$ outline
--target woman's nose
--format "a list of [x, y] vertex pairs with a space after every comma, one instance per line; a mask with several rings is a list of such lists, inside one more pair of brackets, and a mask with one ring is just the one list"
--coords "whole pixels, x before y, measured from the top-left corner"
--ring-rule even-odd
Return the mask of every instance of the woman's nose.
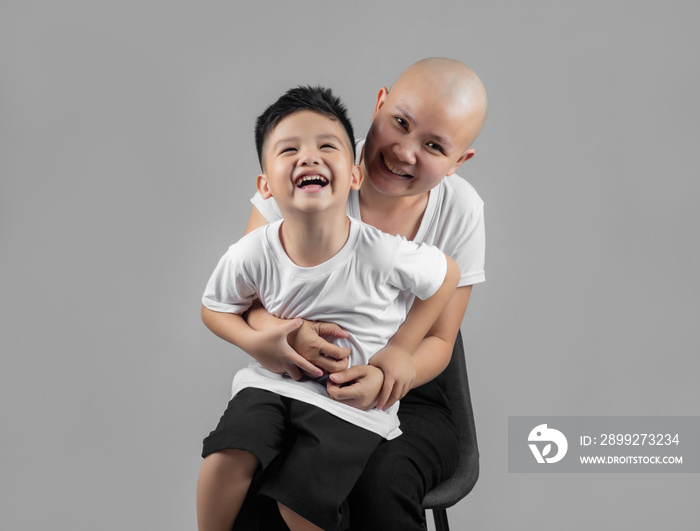
[[415, 164], [416, 160], [415, 155], [415, 149], [411, 140], [405, 139], [403, 141], [398, 143], [394, 145], [393, 150], [397, 158], [402, 162], [409, 164]]

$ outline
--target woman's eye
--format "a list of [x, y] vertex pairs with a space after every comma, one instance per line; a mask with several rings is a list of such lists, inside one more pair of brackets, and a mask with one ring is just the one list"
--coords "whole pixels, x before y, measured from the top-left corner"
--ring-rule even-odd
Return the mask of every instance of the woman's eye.
[[441, 153], [444, 154], [444, 150], [443, 149], [440, 145], [433, 142], [429, 142], [427, 145], [432, 149]]
[[399, 125], [404, 129], [406, 129], [408, 128], [408, 124], [407, 123], [403, 118], [397, 117], [396, 116], [396, 120]]

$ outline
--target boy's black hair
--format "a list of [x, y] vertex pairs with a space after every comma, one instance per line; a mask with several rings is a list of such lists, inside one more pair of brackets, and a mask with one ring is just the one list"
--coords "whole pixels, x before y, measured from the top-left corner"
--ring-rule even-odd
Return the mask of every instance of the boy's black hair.
[[255, 135], [255, 141], [259, 162], [262, 168], [263, 164], [262, 157], [262, 151], [264, 142], [273, 129], [281, 120], [298, 111], [309, 110], [340, 121], [346, 132], [350, 141], [354, 162], [355, 158], [355, 139], [352, 125], [348, 117], [346, 108], [339, 98], [334, 95], [330, 89], [318, 86], [299, 86], [289, 90], [263, 112], [256, 120]]

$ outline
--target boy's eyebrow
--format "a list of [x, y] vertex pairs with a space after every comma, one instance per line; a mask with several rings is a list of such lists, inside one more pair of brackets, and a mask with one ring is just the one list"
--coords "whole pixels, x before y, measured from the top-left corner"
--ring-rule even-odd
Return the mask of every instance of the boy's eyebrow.
[[[443, 145], [448, 148], [452, 148], [452, 143], [446, 138], [438, 134], [428, 132], [428, 136], [429, 136], [438, 142], [438, 143]], [[402, 115], [406, 117], [409, 122], [415, 122], [415, 120], [409, 111], [405, 107], [398, 105], [397, 109]]]
[[[279, 140], [271, 147], [275, 148], [281, 144], [291, 142], [299, 141], [300, 137], [298, 136], [291, 136]], [[328, 133], [323, 133], [325, 134], [320, 134], [315, 137], [318, 140], [332, 139], [338, 142], [342, 142], [342, 140], [335, 135]]]

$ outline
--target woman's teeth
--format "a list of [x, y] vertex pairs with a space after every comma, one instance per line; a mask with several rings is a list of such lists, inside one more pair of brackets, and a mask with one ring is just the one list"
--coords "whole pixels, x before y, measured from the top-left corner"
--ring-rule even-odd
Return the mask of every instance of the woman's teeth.
[[408, 174], [401, 171], [397, 168], [393, 167], [384, 157], [384, 162], [387, 168], [393, 173], [400, 176], [408, 176]]

